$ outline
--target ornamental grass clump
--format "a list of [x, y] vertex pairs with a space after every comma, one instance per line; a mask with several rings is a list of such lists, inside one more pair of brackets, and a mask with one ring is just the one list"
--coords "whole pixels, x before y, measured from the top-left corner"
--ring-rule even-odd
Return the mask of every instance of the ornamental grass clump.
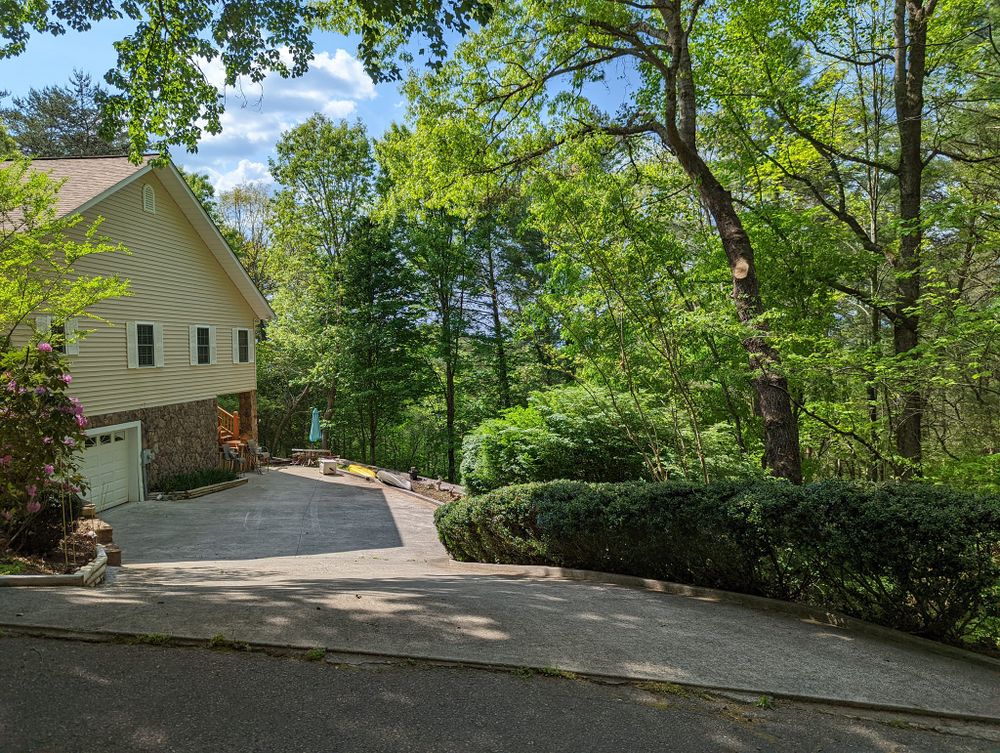
[[66, 535], [78, 509], [84, 479], [78, 470], [79, 452], [84, 442], [87, 423], [82, 405], [67, 393], [71, 379], [57, 350], [48, 342], [0, 353], [0, 550], [11, 549], [24, 553], [47, 553]]

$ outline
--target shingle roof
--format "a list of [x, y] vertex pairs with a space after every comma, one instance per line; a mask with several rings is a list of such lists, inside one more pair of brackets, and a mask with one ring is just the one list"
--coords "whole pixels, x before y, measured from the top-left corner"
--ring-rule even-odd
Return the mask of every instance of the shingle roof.
[[32, 170], [48, 172], [54, 179], [65, 179], [65, 183], [59, 193], [57, 204], [58, 215], [62, 216], [75, 210], [124, 180], [133, 176], [137, 171], [142, 170], [152, 157], [143, 157], [142, 163], [138, 165], [132, 163], [124, 156], [103, 156], [101, 157], [36, 158], [32, 160]]

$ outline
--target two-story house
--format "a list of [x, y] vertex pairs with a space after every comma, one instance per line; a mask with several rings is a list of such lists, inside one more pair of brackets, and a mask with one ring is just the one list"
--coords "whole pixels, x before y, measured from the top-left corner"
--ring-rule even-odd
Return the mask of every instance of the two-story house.
[[241, 435], [256, 439], [256, 391], [255, 336], [257, 324], [274, 314], [211, 219], [174, 166], [135, 165], [122, 157], [37, 159], [32, 166], [65, 181], [59, 197], [59, 214], [79, 213], [86, 219], [72, 231], [81, 233], [97, 217], [104, 218], [99, 233], [128, 248], [130, 253], [95, 254], [76, 263], [79, 274], [118, 275], [129, 280], [132, 296], [105, 300], [88, 310], [102, 320], [86, 318], [57, 323], [41, 311], [34, 322], [39, 329], [63, 327], [68, 337], [67, 354], [72, 381], [71, 393], [81, 401], [90, 422], [81, 466], [89, 485], [89, 497], [100, 509], [140, 499], [164, 477], [218, 465], [220, 412], [217, 397], [238, 394]]

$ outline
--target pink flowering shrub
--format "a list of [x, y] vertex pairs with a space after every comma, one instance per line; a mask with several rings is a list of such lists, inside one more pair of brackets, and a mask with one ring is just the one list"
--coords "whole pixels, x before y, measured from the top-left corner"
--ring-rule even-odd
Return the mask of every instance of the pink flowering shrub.
[[26, 534], [38, 517], [52, 518], [56, 506], [76, 508], [83, 481], [78, 468], [87, 422], [80, 402], [66, 394], [72, 378], [66, 372], [60, 354], [46, 341], [34, 346], [0, 353], [0, 551], [4, 545], [19, 549]]

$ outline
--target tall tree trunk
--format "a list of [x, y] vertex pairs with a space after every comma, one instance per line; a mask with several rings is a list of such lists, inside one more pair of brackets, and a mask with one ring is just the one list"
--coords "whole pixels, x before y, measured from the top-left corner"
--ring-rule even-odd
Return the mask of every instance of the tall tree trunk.
[[[893, 335], [894, 352], [898, 356], [910, 355], [919, 343], [919, 317], [917, 309], [921, 292], [921, 246], [922, 240], [921, 213], [923, 160], [922, 155], [922, 130], [923, 88], [926, 69], [927, 20], [936, 0], [928, 0], [928, 5], [919, 5], [909, 0], [896, 0], [894, 22], [895, 48], [895, 72], [894, 93], [900, 148], [898, 175], [900, 197], [899, 216], [901, 231], [899, 250], [894, 263], [897, 285], [896, 300], [894, 304]], [[912, 379], [906, 379], [908, 386], [902, 391], [896, 427], [896, 450], [905, 462], [898, 470], [903, 478], [919, 474], [922, 457], [922, 423], [925, 399], [923, 392]]]
[[[324, 423], [328, 423], [332, 421], [336, 402], [337, 390], [337, 385], [335, 381], [328, 389], [326, 399], [326, 406], [323, 415]], [[328, 436], [328, 428], [321, 428], [321, 447], [325, 449], [329, 449]]]
[[455, 437], [455, 419], [456, 413], [454, 371], [453, 365], [449, 362], [446, 366], [446, 383], [445, 387], [446, 407], [446, 432], [448, 473], [447, 480], [452, 483], [456, 483], [457, 475]]
[[285, 449], [290, 449], [285, 447], [282, 437], [286, 426], [294, 413], [302, 401], [309, 395], [310, 387], [306, 386], [298, 395], [294, 397], [286, 409], [273, 431], [269, 449], [273, 454]]
[[370, 401], [368, 407], [369, 429], [369, 462], [374, 465], [376, 464], [377, 426], [377, 415], [374, 401]]
[[[867, 383], [866, 390], [870, 428], [869, 439], [873, 447], [877, 447], [879, 443], [878, 423], [879, 419], [879, 404], [878, 376], [874, 369], [867, 374], [868, 385]], [[871, 326], [871, 344], [874, 349], [879, 349], [882, 333], [882, 326], [881, 322], [882, 312], [877, 306], [870, 306]], [[869, 468], [869, 481], [883, 481], [884, 470], [881, 459], [873, 456]], [[877, 276], [873, 275], [870, 281], [870, 294], [873, 301], [877, 296], [877, 289], [878, 283]], [[875, 233], [871, 234], [875, 237]]]
[[499, 302], [499, 294], [495, 271], [495, 266], [492, 247], [487, 247], [486, 251], [487, 261], [487, 280], [489, 291], [497, 369], [499, 407], [506, 408], [511, 406], [510, 388], [507, 359]]
[[698, 184], [699, 194], [712, 215], [730, 265], [733, 283], [733, 296], [738, 318], [751, 332], [742, 342], [749, 358], [758, 407], [764, 426], [764, 465], [777, 476], [798, 483], [802, 483], [802, 473], [797, 418], [793, 411], [787, 380], [781, 371], [780, 355], [767, 339], [769, 331], [762, 318], [764, 312], [754, 261], [752, 246], [733, 204], [731, 195], [713, 177], [703, 176]]
[[750, 331], [742, 344], [749, 357], [757, 405], [764, 424], [764, 466], [777, 476], [798, 483], [802, 483], [802, 473], [797, 418], [794, 412], [786, 378], [781, 371], [781, 360], [777, 351], [768, 341], [769, 328], [763, 318], [764, 308], [759, 289], [752, 245], [737, 211], [731, 194], [719, 181], [699, 153], [696, 140], [697, 101], [688, 41], [689, 26], [682, 20], [680, 0], [673, 0], [658, 6], [665, 22], [671, 53], [670, 67], [665, 71], [665, 125], [661, 137], [697, 189], [701, 200], [711, 215], [731, 269], [734, 301], [739, 320]]

